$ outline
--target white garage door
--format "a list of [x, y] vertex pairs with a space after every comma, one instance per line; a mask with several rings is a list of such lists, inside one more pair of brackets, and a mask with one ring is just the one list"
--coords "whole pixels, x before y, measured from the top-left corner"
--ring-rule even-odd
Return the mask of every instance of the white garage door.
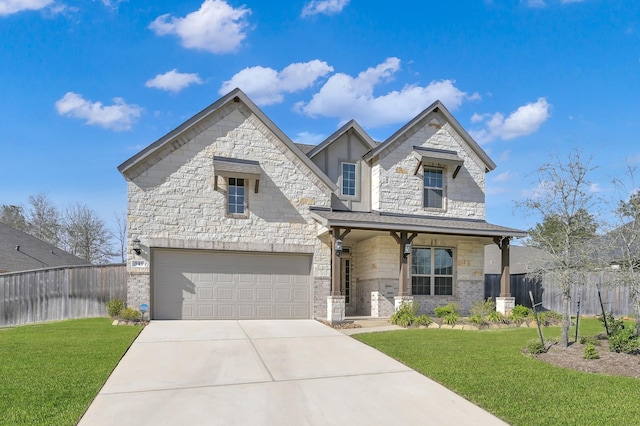
[[311, 256], [292, 254], [265, 254], [230, 252], [216, 252], [200, 250], [166, 250], [156, 249], [153, 253], [153, 274], [152, 279], [153, 319], [275, 319], [310, 318], [310, 292]]

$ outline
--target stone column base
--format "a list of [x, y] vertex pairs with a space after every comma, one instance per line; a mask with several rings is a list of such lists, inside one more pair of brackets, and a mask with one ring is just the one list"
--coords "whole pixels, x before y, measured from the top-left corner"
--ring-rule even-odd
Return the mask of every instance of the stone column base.
[[496, 311], [501, 313], [506, 316], [511, 315], [512, 311], [515, 306], [515, 297], [496, 297]]
[[346, 321], [345, 320], [345, 308], [346, 310], [345, 297], [343, 296], [327, 296], [327, 320], [330, 324], [334, 324]]
[[413, 296], [396, 296], [394, 297], [395, 305], [395, 311], [398, 311], [402, 305], [403, 304], [408, 304], [412, 305], [414, 301], [414, 300]]

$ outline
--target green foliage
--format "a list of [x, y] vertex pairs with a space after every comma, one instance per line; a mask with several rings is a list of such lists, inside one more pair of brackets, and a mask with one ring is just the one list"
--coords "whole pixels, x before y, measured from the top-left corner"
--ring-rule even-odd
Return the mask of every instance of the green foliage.
[[580, 344], [588, 345], [589, 344], [596, 346], [601, 346], [601, 343], [599, 339], [593, 336], [580, 336], [578, 340]]
[[525, 319], [531, 315], [531, 310], [528, 308], [522, 305], [515, 305], [512, 311], [511, 315], [511, 319], [516, 322], [521, 322]]
[[433, 321], [426, 315], [417, 315], [420, 306], [417, 302], [409, 303], [403, 302], [397, 311], [391, 316], [390, 321], [393, 324], [404, 327], [408, 327], [414, 325], [421, 325], [425, 326], [430, 324]]
[[469, 318], [469, 322], [470, 322], [479, 326], [481, 326], [487, 324], [487, 322], [484, 317], [478, 314], [474, 314], [470, 317]]
[[481, 300], [473, 303], [471, 308], [471, 312], [472, 316], [476, 315], [485, 318], [490, 314], [495, 311], [495, 303], [490, 297], [485, 300]]
[[609, 336], [609, 345], [610, 351], [619, 353], [634, 354], [640, 352], [640, 341], [633, 328], [624, 328]]
[[527, 342], [527, 343], [526, 347], [529, 354], [538, 354], [545, 353], [546, 349], [542, 342], [538, 339], [532, 339]]
[[435, 315], [439, 318], [444, 318], [452, 314], [459, 315], [459, 308], [457, 304], [453, 302], [443, 306], [436, 307], [434, 310]]
[[120, 299], [113, 299], [108, 301], [106, 305], [108, 311], [108, 315], [113, 318], [119, 316], [122, 311], [124, 308], [124, 301]]
[[587, 344], [586, 344], [583, 350], [583, 358], [592, 360], [601, 358], [594, 344], [590, 343], [589, 343]]
[[141, 320], [141, 312], [132, 308], [128, 307], [121, 311], [121, 312], [119, 316], [122, 320], [128, 321], [132, 321]]
[[75, 425], [78, 421], [140, 331], [141, 327], [116, 327], [111, 325], [111, 319], [99, 318], [60, 321], [9, 328], [0, 330], [0, 413], [0, 425]]
[[455, 312], [451, 312], [447, 314], [442, 318], [445, 324], [451, 325], [455, 325], [460, 319], [460, 315]]
[[613, 316], [612, 312], [607, 312], [598, 316], [599, 319], [604, 325], [606, 317], [606, 325], [608, 334], [611, 336], [616, 334], [625, 328], [623, 319], [617, 319]]
[[497, 311], [493, 311], [492, 313], [491, 311], [487, 317], [488, 321], [492, 322], [493, 323], [503, 323], [505, 322], [505, 318], [503, 314], [502, 313]]

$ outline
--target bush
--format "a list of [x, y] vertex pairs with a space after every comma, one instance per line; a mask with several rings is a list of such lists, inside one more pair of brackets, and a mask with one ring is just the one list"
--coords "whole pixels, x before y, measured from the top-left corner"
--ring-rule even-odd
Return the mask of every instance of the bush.
[[119, 316], [122, 320], [129, 321], [133, 321], [140, 320], [141, 318], [141, 312], [132, 308], [128, 307], [123, 310], [122, 311]]
[[545, 347], [541, 341], [537, 339], [533, 339], [529, 341], [528, 340], [526, 348], [528, 353], [533, 354], [539, 354], [547, 352]]
[[615, 334], [609, 337], [609, 347], [610, 351], [620, 353], [633, 354], [637, 353], [640, 349], [640, 341], [638, 337], [634, 332], [633, 328], [623, 328]]
[[444, 318], [452, 314], [459, 315], [458, 309], [459, 311], [458, 305], [452, 302], [448, 304], [443, 306], [436, 307], [434, 310], [435, 315], [439, 318]]
[[470, 317], [469, 318], [469, 322], [470, 322], [479, 326], [482, 326], [488, 323], [487, 322], [484, 318], [485, 317], [478, 315], [480, 314], [474, 314]]
[[455, 312], [451, 312], [444, 316], [443, 319], [444, 323], [450, 325], [455, 325], [460, 319], [460, 315], [459, 315]]
[[597, 337], [593, 336], [580, 336], [578, 340], [580, 344], [588, 345], [590, 344], [596, 346], [601, 346], [601, 342], [600, 341]]
[[421, 325], [423, 326], [427, 326], [433, 322], [431, 318], [429, 316], [425, 315], [420, 315], [415, 318], [415, 324]]
[[478, 316], [482, 318], [486, 317], [490, 314], [495, 311], [495, 303], [490, 297], [485, 300], [478, 301], [472, 304], [471, 311], [472, 316]]
[[397, 311], [391, 316], [390, 321], [393, 324], [404, 327], [408, 327], [414, 325], [421, 325], [425, 326], [430, 324], [433, 321], [426, 315], [422, 315], [418, 316], [417, 313], [419, 310], [419, 304], [414, 302], [410, 303], [403, 302]]
[[515, 305], [513, 309], [512, 310], [512, 316], [515, 317], [525, 318], [530, 316], [531, 315], [531, 311], [528, 307], [521, 305]]
[[616, 334], [624, 328], [624, 321], [621, 319], [616, 319], [611, 312], [607, 312], [607, 313], [599, 315], [598, 318], [604, 325], [604, 318], [606, 318], [607, 331], [610, 336]]
[[583, 352], [583, 358], [592, 360], [600, 358], [599, 354], [594, 344], [589, 343], [584, 347]]
[[121, 313], [124, 308], [124, 301], [120, 299], [112, 299], [114, 300], [109, 300], [106, 305], [107, 306], [108, 314], [111, 318], [116, 317]]
[[490, 322], [495, 323], [501, 323], [505, 322], [505, 318], [503, 314], [502, 313], [497, 311], [493, 311], [487, 317]]

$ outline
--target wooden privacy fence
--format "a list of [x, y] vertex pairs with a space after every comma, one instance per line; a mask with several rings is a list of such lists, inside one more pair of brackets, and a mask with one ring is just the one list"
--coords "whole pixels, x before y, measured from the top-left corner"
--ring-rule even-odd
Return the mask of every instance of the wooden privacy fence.
[[60, 267], [13, 273], [0, 274], [0, 326], [8, 326], [64, 319], [107, 316], [106, 303], [112, 299], [126, 300], [126, 266], [123, 264], [111, 265]]
[[[577, 311], [577, 303], [580, 298], [580, 309], [581, 315], [601, 315], [601, 309], [598, 294], [598, 287], [600, 287], [602, 300], [605, 310], [610, 311], [616, 316], [633, 315], [633, 306], [628, 287], [615, 285], [615, 271], [589, 273], [583, 282], [571, 288], [570, 312], [574, 315]], [[510, 288], [511, 296], [516, 298], [515, 303], [524, 306], [531, 307], [529, 296], [529, 291], [533, 292], [536, 303], [542, 302], [542, 309], [562, 312], [562, 292], [560, 286], [548, 280], [536, 280], [528, 278], [525, 274], [511, 275]], [[500, 293], [500, 274], [485, 274], [485, 299], [490, 297], [494, 300]]]

